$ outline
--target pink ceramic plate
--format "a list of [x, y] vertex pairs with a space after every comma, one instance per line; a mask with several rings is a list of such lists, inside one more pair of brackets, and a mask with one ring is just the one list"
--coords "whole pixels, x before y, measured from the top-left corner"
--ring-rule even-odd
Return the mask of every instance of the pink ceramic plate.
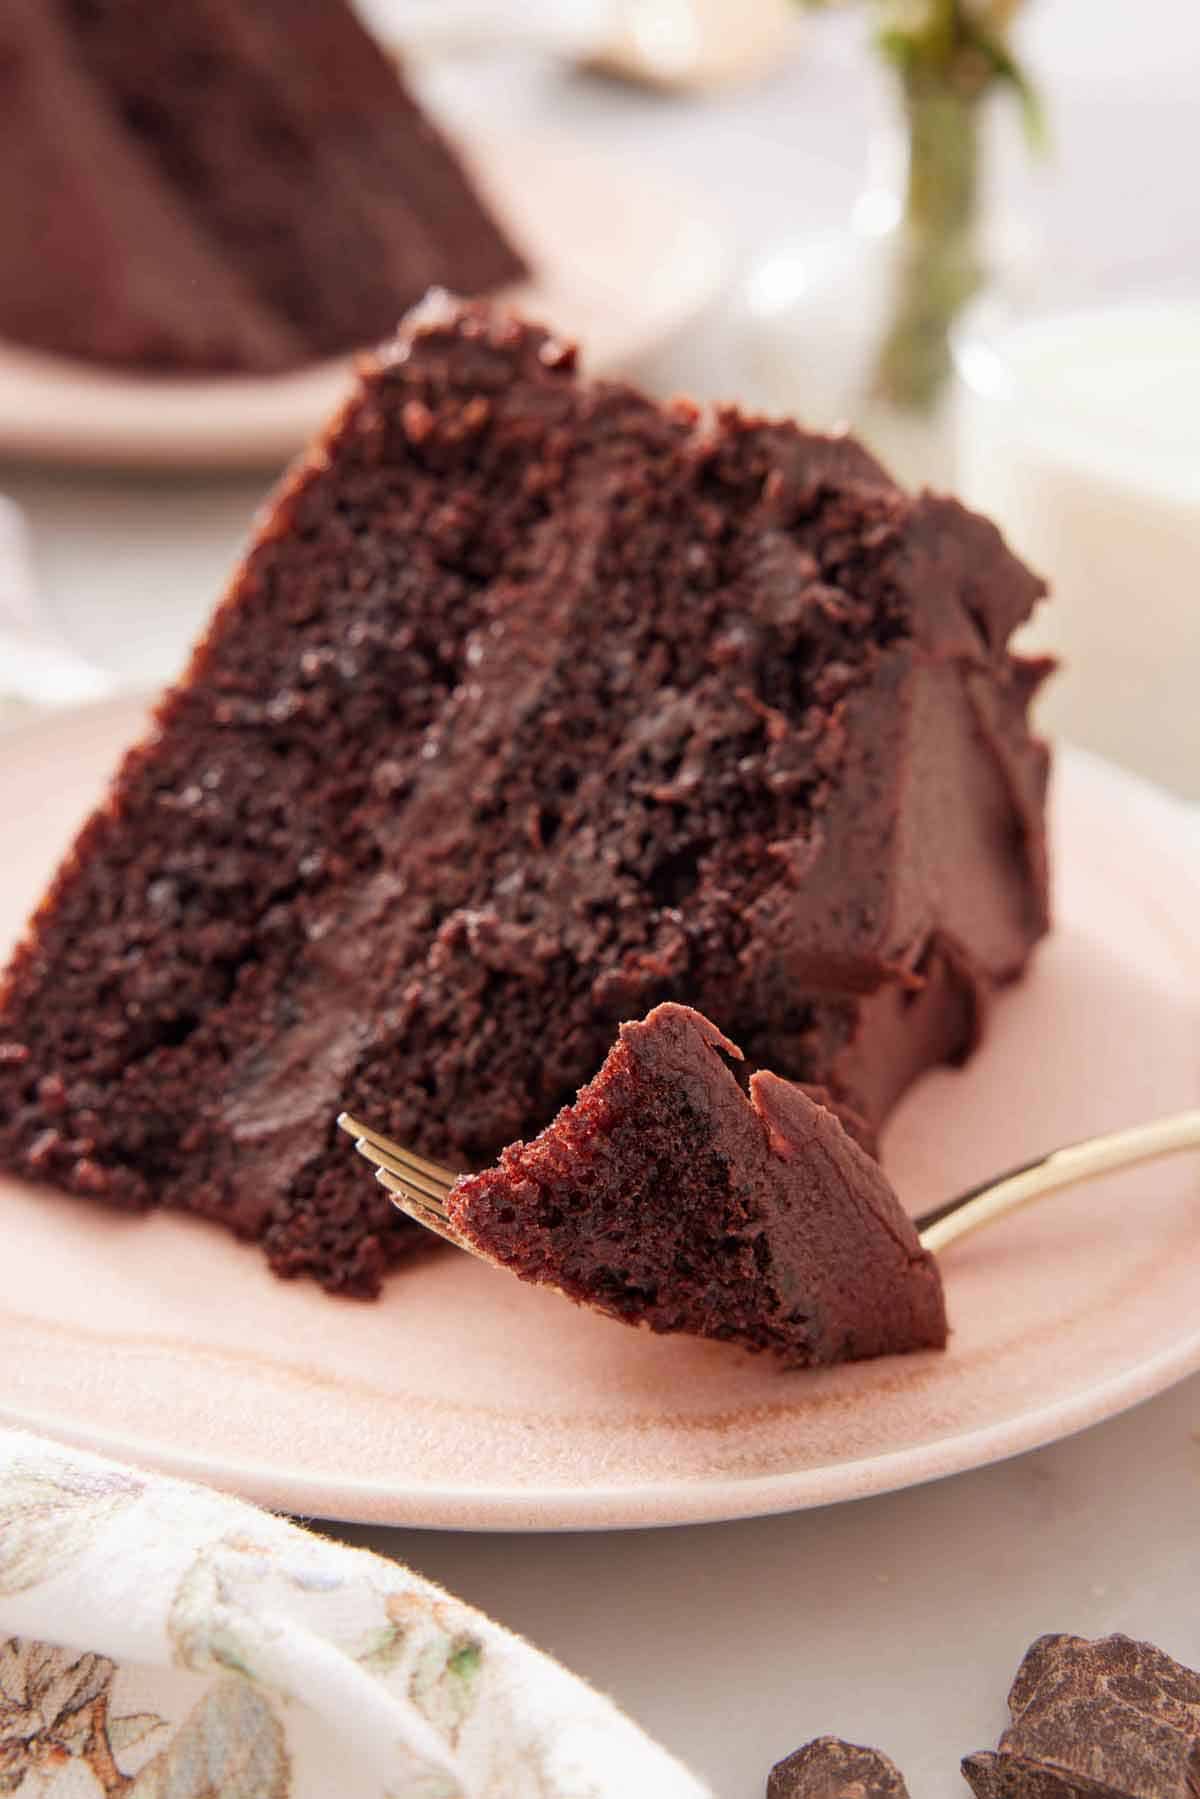
[[[954, 1333], [949, 1351], [790, 1376], [733, 1349], [630, 1332], [450, 1251], [393, 1276], [382, 1303], [361, 1306], [273, 1280], [257, 1252], [184, 1217], [131, 1219], [10, 1181], [0, 1185], [0, 1418], [190, 1476], [292, 1511], [397, 1524], [517, 1529], [667, 1524], [805, 1507], [898, 1487], [1010, 1455], [1111, 1415], [1200, 1367], [1200, 1179], [1186, 1157], [1057, 1196], [948, 1251], [944, 1263]], [[1055, 807], [1059, 926], [1029, 981], [997, 1003], [985, 1048], [967, 1072], [930, 1075], [901, 1107], [887, 1136], [886, 1162], [914, 1210], [1052, 1144], [1197, 1103], [1200, 865], [1193, 820], [1164, 797], [1103, 765], [1069, 754], [1060, 760]], [[13, 937], [68, 836], [139, 717], [124, 701], [36, 722], [0, 738], [0, 807], [7, 847], [0, 891], [0, 938]]]
[[[534, 276], [504, 297], [587, 345], [587, 365], [593, 373], [612, 373], [646, 357], [667, 342], [715, 297], [727, 269], [726, 246], [693, 195], [647, 176], [640, 166], [543, 133], [479, 138], [467, 152], [479, 183], [526, 252]], [[330, 361], [275, 378], [153, 379], [108, 372], [0, 344], [0, 451], [59, 462], [147, 467], [270, 467], [292, 456], [323, 424], [343, 397], [350, 379], [348, 361]]]

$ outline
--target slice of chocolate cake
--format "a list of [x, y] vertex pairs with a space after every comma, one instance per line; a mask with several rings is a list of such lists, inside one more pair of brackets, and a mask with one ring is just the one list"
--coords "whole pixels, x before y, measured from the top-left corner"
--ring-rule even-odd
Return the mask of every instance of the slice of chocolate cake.
[[302, 359], [305, 347], [286, 322], [269, 310], [188, 218], [159, 174], [128, 139], [102, 93], [86, 77], [53, 0], [6, 0], [0, 12], [0, 225], [5, 241], [0, 263], [0, 334], [23, 345], [94, 360], [156, 369], [173, 367], [278, 369]]
[[94, 360], [157, 369], [272, 371], [372, 343], [393, 331], [397, 318], [435, 283], [483, 293], [521, 277], [525, 265], [475, 192], [465, 171], [346, 0], [97, 0], [10, 0], [0, 22], [0, 216], [6, 249], [0, 268], [0, 331], [14, 341]]
[[748, 1098], [723, 1058], [742, 1053], [697, 1011], [668, 1002], [639, 1023], [625, 1025], [598, 1075], [537, 1139], [507, 1147], [494, 1168], [461, 1178], [446, 1200], [451, 1226], [472, 1248], [530, 1282], [546, 1284], [627, 1324], [735, 1342], [800, 1367], [945, 1345], [946, 1323], [940, 1276], [876, 1162], [852, 1140], [834, 1115], [793, 1084], [761, 1070], [750, 1077]]
[[364, 1294], [417, 1235], [333, 1140], [343, 1106], [415, 1150], [468, 1169], [542, 1129], [601, 1065], [618, 1023], [668, 998], [694, 1004], [743, 1047], [751, 1064], [823, 1086], [875, 1128], [916, 1072], [970, 1052], [991, 989], [1020, 973], [1046, 922], [1042, 747], [1028, 735], [1024, 709], [1040, 669], [1012, 658], [1005, 641], [1042, 591], [990, 526], [947, 499], [907, 496], [854, 444], [726, 413], [706, 424], [685, 404], [663, 409], [627, 386], [580, 380], [569, 348], [499, 311], [428, 308], [363, 371], [356, 394], [280, 492], [193, 661], [77, 842], [15, 956], [0, 998], [0, 1157], [8, 1167], [123, 1206], [182, 1205], [263, 1241], [275, 1268]]
[[112, 97], [127, 130], [177, 194], [182, 206], [312, 353], [327, 355], [382, 339], [432, 284], [481, 292], [522, 276], [525, 266], [480, 203], [448, 147], [402, 85], [398, 72], [344, 0], [260, 0], [251, 7], [229, 0], [53, 0], [65, 9], [81, 57], [95, 80]]

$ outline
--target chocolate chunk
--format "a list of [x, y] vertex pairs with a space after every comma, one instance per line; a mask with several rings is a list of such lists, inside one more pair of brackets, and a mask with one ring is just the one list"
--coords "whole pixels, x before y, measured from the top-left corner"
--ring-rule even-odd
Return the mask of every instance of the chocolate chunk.
[[66, 356], [156, 373], [273, 372], [371, 344], [393, 331], [399, 315], [435, 285], [472, 294], [506, 285], [526, 271], [452, 150], [419, 106], [394, 61], [345, 0], [303, 0], [247, 6], [236, 0], [153, 0], [151, 6], [8, 0], [0, 8], [0, 325], [5, 339]]
[[852, 1744], [830, 1735], [815, 1739], [775, 1765], [768, 1778], [767, 1799], [909, 1799], [908, 1790], [899, 1771], [887, 1756], [872, 1748]]
[[982, 1752], [965, 1758], [962, 1770], [977, 1799], [1195, 1799], [1200, 1792], [1200, 1676], [1153, 1646], [1118, 1634], [1092, 1642], [1065, 1634], [1040, 1637], [1027, 1651], [1008, 1697], [1013, 1723], [1001, 1738], [997, 1753]]

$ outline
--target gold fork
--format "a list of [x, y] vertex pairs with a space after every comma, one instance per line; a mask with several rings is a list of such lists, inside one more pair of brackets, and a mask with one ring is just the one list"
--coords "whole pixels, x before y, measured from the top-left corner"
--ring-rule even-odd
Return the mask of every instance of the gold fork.
[[[923, 1249], [936, 1253], [984, 1226], [1052, 1192], [1112, 1172], [1200, 1146], [1200, 1108], [1058, 1148], [967, 1190], [914, 1219]], [[490, 1260], [456, 1232], [446, 1210], [445, 1200], [459, 1176], [454, 1170], [414, 1154], [346, 1112], [338, 1117], [338, 1126], [355, 1140], [356, 1151], [375, 1167], [375, 1178], [388, 1190], [398, 1208], [417, 1223], [481, 1259]]]

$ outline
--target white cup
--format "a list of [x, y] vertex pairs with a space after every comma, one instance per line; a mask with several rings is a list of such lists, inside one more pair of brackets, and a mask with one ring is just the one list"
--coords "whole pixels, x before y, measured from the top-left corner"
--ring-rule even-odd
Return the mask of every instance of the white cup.
[[1200, 300], [1118, 303], [1003, 324], [978, 313], [957, 333], [954, 413], [959, 491], [966, 503], [994, 518], [1015, 550], [1050, 581], [1051, 593], [1020, 647], [1053, 651], [1064, 663], [1038, 703], [1041, 728], [1091, 747], [1194, 798], [1200, 798]]

